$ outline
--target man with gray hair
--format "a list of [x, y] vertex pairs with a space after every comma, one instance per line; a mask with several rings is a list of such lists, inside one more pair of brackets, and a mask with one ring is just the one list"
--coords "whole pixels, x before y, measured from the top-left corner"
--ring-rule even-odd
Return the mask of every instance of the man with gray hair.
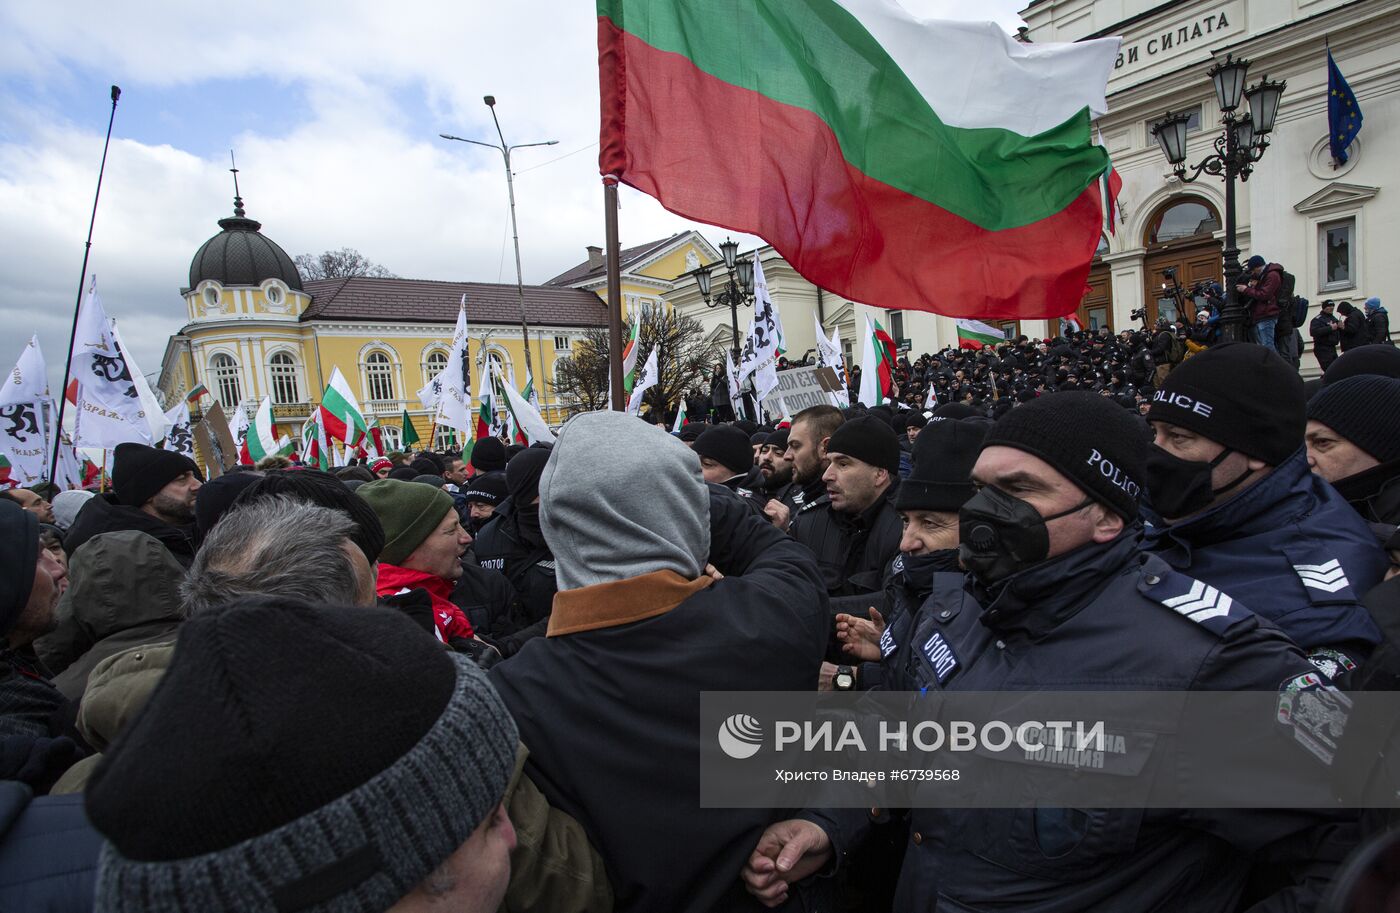
[[[274, 595], [316, 604], [369, 606], [375, 603], [375, 573], [364, 553], [352, 540], [357, 525], [343, 512], [278, 495], [240, 505], [225, 515], [205, 540], [182, 588], [186, 613], [190, 616], [248, 595]], [[295, 537], [288, 537], [288, 530], [295, 530]]]
[[810, 691], [817, 677], [829, 622], [826, 591], [812, 554], [726, 492], [711, 494], [702, 477], [699, 456], [663, 430], [620, 412], [577, 415], [564, 426], [539, 480], [540, 522], [544, 539], [555, 557], [558, 588], [545, 638], [537, 638], [489, 673], [531, 751], [525, 771], [555, 807], [579, 819], [608, 867], [618, 911], [751, 909], [738, 880], [739, 871], [763, 827], [778, 818], [768, 810], [701, 808], [699, 792], [699, 694], [707, 690]]

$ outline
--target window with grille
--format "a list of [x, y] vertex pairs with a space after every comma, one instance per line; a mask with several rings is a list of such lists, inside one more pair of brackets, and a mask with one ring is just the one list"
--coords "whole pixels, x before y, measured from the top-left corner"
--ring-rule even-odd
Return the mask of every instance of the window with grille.
[[223, 408], [227, 410], [236, 409], [241, 399], [241, 391], [238, 364], [232, 356], [221, 353], [213, 357], [211, 364], [219, 399]]
[[384, 352], [373, 352], [367, 357], [365, 367], [367, 386], [370, 400], [375, 401], [395, 399], [393, 387], [393, 367], [390, 359]]
[[301, 401], [298, 392], [297, 369], [294, 358], [286, 352], [279, 352], [270, 357], [269, 364], [273, 401], [277, 404], [293, 404]]

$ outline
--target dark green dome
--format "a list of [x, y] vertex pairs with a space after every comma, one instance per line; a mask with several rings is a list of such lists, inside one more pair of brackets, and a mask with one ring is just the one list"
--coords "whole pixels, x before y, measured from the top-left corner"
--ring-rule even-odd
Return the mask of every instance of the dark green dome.
[[240, 198], [236, 199], [235, 216], [219, 220], [218, 224], [222, 230], [203, 244], [192, 258], [189, 274], [189, 287], [194, 288], [203, 280], [214, 280], [226, 286], [256, 286], [270, 278], [279, 279], [291, 289], [303, 290], [301, 278], [292, 260], [281, 247], [260, 233], [261, 223], [245, 217]]

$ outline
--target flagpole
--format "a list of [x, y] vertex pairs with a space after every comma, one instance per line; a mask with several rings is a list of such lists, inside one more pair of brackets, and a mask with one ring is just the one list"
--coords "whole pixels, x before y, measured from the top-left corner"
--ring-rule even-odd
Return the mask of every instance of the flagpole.
[[[118, 86], [113, 85], [110, 90], [111, 110], [103, 150], [83, 259], [67, 356], [62, 384], [60, 390], [57, 426], [61, 433], [67, 398], [66, 394], [71, 372], [71, 363], [76, 337], [76, 329], [82, 301], [83, 287], [86, 281], [86, 274], [95, 222], [96, 213], [117, 104], [121, 91]], [[56, 447], [51, 457], [49, 472], [49, 481], [53, 480], [58, 459], [58, 452]]]
[[627, 403], [623, 387], [621, 299], [620, 290], [620, 250], [617, 211], [618, 207], [617, 175], [603, 175], [605, 215], [605, 230], [608, 322], [609, 338], [609, 372], [611, 395], [610, 408], [615, 411], [625, 411]]

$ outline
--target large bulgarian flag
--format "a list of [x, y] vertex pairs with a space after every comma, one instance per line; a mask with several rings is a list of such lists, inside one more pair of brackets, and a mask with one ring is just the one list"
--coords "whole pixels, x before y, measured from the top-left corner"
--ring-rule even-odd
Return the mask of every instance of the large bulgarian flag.
[[328, 439], [341, 441], [348, 446], [358, 444], [363, 436], [368, 433], [367, 421], [345, 377], [337, 366], [333, 371], [319, 408], [320, 425]]
[[979, 350], [984, 347], [999, 345], [1006, 342], [1005, 334], [997, 327], [976, 320], [964, 319], [957, 319], [956, 326], [959, 348]]
[[600, 170], [648, 194], [679, 215], [762, 236], [805, 278], [844, 297], [892, 309], [915, 309], [965, 317], [1050, 318], [1074, 311], [1082, 297], [1102, 218], [1099, 184], [1108, 156], [1091, 138], [1090, 118], [1106, 111], [1105, 88], [1120, 46], [1118, 37], [1064, 44], [1020, 44], [994, 24], [918, 20], [888, 0], [598, 0], [601, 101]]

